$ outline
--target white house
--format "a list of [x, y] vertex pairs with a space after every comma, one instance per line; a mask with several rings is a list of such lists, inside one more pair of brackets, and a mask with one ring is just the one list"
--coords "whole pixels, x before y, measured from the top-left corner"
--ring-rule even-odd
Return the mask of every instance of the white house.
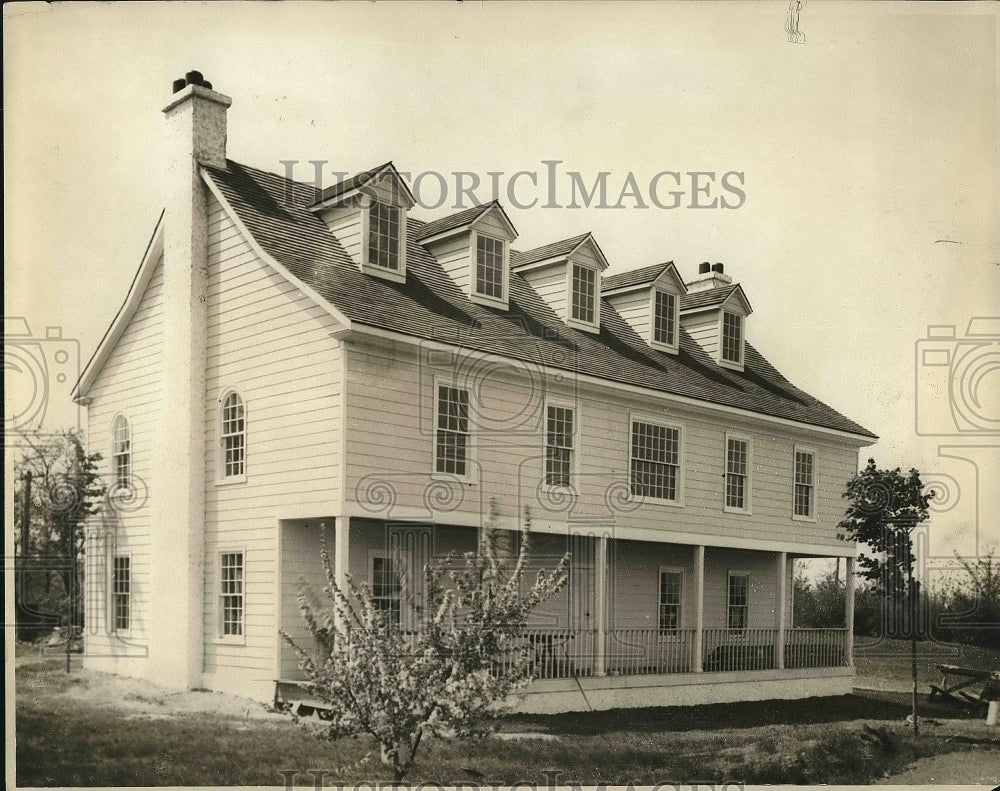
[[846, 694], [852, 686], [850, 591], [843, 629], [798, 629], [791, 624], [791, 567], [794, 558], [844, 557], [850, 570], [856, 547], [837, 538], [842, 488], [875, 435], [792, 385], [747, 341], [756, 320], [746, 293], [718, 266], [703, 265], [689, 283], [671, 262], [604, 277], [608, 261], [590, 233], [524, 251], [511, 217], [496, 201], [427, 221], [415, 217], [413, 195], [390, 162], [323, 191], [226, 159], [226, 113], [231, 101], [193, 73], [178, 82], [167, 106], [163, 212], [123, 305], [78, 382], [76, 398], [87, 407], [89, 443], [120, 490], [115, 505], [88, 525], [86, 665], [181, 687], [205, 687], [269, 699], [301, 676], [278, 631], [305, 636], [295, 598], [299, 578], [319, 579], [319, 532], [325, 529], [338, 574], [370, 581], [385, 608], [401, 619], [416, 618], [400, 589], [400, 564], [420, 565], [431, 554], [474, 548], [488, 500], [495, 497], [503, 527], [513, 528], [525, 506], [531, 507], [538, 563], [572, 552], [571, 584], [530, 626], [540, 673], [521, 706], [537, 712]]

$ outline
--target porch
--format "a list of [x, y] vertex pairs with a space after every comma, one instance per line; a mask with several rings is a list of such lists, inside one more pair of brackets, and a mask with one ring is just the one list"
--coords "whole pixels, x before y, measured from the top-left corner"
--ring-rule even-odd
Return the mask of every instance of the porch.
[[[602, 708], [846, 694], [852, 686], [852, 592], [849, 585], [843, 628], [803, 629], [792, 624], [792, 553], [616, 539], [609, 536], [542, 533], [533, 534], [532, 567], [552, 568], [565, 551], [570, 553], [569, 583], [560, 595], [535, 612], [510, 651], [527, 651], [536, 677], [521, 705], [523, 711], [550, 712]], [[420, 606], [396, 584], [420, 577], [412, 572], [436, 555], [474, 549], [477, 529], [459, 526], [405, 524], [357, 518], [323, 521], [337, 577], [347, 574], [376, 586], [404, 630], [418, 628]], [[313, 581], [321, 581], [316, 529], [304, 523], [282, 524], [282, 567], [310, 568]], [[282, 628], [298, 639], [308, 639], [295, 605], [293, 579], [282, 573]], [[282, 679], [280, 694], [285, 701], [297, 699], [296, 682], [302, 679], [293, 654], [282, 646], [276, 678]]]

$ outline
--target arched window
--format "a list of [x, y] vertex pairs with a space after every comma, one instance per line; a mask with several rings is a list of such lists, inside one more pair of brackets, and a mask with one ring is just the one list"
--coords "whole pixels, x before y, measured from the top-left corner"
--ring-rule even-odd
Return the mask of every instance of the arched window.
[[131, 432], [129, 422], [125, 416], [119, 415], [115, 420], [113, 426], [113, 443], [112, 456], [115, 487], [123, 489], [131, 488], [132, 468]]
[[223, 399], [221, 413], [221, 479], [242, 479], [245, 475], [246, 451], [245, 408], [242, 398], [235, 392], [231, 392]]

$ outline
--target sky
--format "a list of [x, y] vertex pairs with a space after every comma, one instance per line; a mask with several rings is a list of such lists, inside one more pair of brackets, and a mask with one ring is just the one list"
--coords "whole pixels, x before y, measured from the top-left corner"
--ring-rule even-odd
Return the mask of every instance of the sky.
[[[983, 4], [805, 3], [799, 15], [799, 42], [788, 41], [786, 3], [166, 3], [4, 5], [5, 316], [23, 318], [51, 367], [45, 422], [67, 424], [76, 419], [55, 370], [75, 371], [87, 361], [124, 298], [161, 209], [158, 181], [166, 105], [174, 79], [195, 68], [234, 101], [228, 115], [228, 156], [242, 163], [278, 172], [309, 180], [321, 160], [322, 183], [391, 160], [419, 186], [415, 216], [429, 220], [454, 211], [457, 178], [482, 182], [474, 197], [489, 201], [492, 178], [526, 249], [591, 230], [616, 273], [672, 259], [687, 279], [702, 261], [721, 262], [750, 298], [747, 338], [791, 381], [879, 435], [879, 443], [861, 453], [885, 466], [917, 467], [941, 495], [928, 529], [929, 555], [974, 554], [1000, 542], [1000, 356], [996, 325], [970, 339], [969, 319], [1000, 316], [997, 7]], [[604, 177], [608, 200], [572, 200], [573, 172], [587, 189]], [[949, 350], [949, 364], [931, 366], [930, 348]], [[955, 339], [928, 338], [931, 327], [955, 327]], [[46, 337], [46, 327], [58, 326], [63, 338]]]

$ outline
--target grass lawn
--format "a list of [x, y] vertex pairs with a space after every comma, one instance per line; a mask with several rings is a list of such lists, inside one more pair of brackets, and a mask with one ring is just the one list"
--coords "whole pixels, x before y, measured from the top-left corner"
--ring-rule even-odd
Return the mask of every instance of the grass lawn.
[[[545, 770], [560, 771], [558, 782], [636, 784], [706, 780], [758, 783], [866, 783], [901, 770], [916, 758], [962, 750], [979, 752], [988, 766], [1000, 765], [1000, 731], [986, 728], [979, 714], [951, 704], [925, 701], [921, 710], [942, 720], [940, 725], [927, 724], [917, 742], [910, 737], [903, 721], [910, 708], [906, 694], [891, 691], [869, 691], [835, 698], [506, 718], [500, 732], [544, 734], [550, 738], [489, 738], [470, 743], [428, 741], [407, 781], [530, 783], [546, 784]], [[316, 741], [285, 719], [245, 700], [207, 692], [171, 692], [140, 682], [76, 670], [68, 676], [59, 660], [28, 660], [17, 667], [17, 784], [25, 785], [284, 785], [282, 770], [297, 770], [296, 784], [313, 787], [315, 780], [306, 770], [326, 770], [325, 783], [388, 777], [368, 739], [344, 739], [333, 743]], [[890, 677], [908, 678], [908, 661], [900, 658], [905, 674], [883, 656], [871, 667]]]

